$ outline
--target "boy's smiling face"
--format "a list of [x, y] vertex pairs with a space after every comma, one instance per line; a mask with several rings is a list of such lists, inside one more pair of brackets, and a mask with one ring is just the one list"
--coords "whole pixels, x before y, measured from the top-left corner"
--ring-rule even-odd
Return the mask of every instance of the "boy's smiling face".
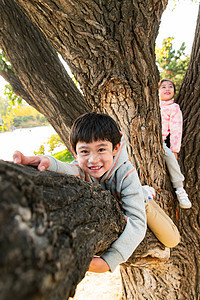
[[103, 176], [110, 168], [112, 166], [114, 157], [117, 153], [119, 149], [120, 145], [120, 142], [113, 150], [113, 145], [110, 141], [104, 140], [97, 140], [99, 141], [94, 141], [90, 143], [82, 142], [81, 141], [76, 144], [76, 157], [79, 163], [80, 168], [91, 176], [95, 178], [99, 178]]

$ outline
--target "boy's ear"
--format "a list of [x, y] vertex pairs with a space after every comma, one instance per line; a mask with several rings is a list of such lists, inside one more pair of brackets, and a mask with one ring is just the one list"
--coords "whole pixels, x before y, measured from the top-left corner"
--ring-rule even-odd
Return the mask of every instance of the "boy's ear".
[[118, 152], [121, 145], [121, 142], [117, 144], [113, 150], [113, 156], [115, 156]]

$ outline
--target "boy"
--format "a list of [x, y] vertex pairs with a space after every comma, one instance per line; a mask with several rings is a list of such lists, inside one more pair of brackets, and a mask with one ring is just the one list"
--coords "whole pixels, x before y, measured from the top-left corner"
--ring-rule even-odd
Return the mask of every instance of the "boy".
[[[42, 171], [48, 169], [48, 170], [77, 176], [89, 182], [96, 182], [102, 185], [104, 189], [110, 190], [111, 194], [122, 199], [124, 212], [124, 216], [126, 220], [126, 225], [122, 234], [101, 257], [94, 257], [89, 267], [89, 271], [101, 273], [109, 270], [114, 271], [117, 265], [127, 260], [132, 254], [136, 248], [144, 238], [146, 230], [146, 219], [144, 195], [146, 199], [151, 198], [154, 191], [155, 190], [147, 186], [142, 188], [136, 171], [128, 159], [125, 141], [117, 125], [113, 119], [107, 115], [92, 112], [81, 116], [75, 121], [72, 127], [70, 135], [70, 141], [76, 160], [69, 164], [63, 163], [50, 156], [24, 156], [19, 152], [15, 152], [13, 157], [15, 163], [21, 163], [25, 165], [29, 165], [38, 166], [38, 170]], [[176, 231], [176, 239], [175, 244], [179, 243], [179, 235]], [[169, 226], [174, 228], [170, 222]], [[159, 226], [156, 225], [156, 231]]]

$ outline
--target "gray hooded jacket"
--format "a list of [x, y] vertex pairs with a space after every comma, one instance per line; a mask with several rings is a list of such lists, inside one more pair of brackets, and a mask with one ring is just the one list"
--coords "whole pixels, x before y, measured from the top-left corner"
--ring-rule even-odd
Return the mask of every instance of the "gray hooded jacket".
[[124, 230], [120, 236], [102, 256], [102, 257], [108, 264], [112, 272], [120, 263], [126, 262], [143, 239], [145, 235], [147, 226], [146, 222], [145, 203], [143, 190], [136, 170], [128, 159], [128, 156], [126, 148], [126, 144], [124, 139], [122, 136], [120, 149], [114, 158], [111, 168], [98, 180], [83, 171], [79, 166], [77, 160], [75, 160], [71, 163], [63, 163], [50, 156], [48, 156], [50, 163], [48, 170], [80, 177], [89, 182], [95, 182], [100, 184], [104, 189], [109, 190], [113, 196], [119, 197], [122, 199], [124, 215], [127, 222]]

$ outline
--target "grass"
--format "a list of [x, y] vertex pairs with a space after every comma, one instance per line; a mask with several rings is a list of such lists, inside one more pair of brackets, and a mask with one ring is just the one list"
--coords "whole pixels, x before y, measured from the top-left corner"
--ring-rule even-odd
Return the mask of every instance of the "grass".
[[74, 158], [69, 152], [66, 148], [65, 150], [59, 152], [52, 155], [54, 157], [59, 160], [63, 162], [69, 163], [74, 160]]

